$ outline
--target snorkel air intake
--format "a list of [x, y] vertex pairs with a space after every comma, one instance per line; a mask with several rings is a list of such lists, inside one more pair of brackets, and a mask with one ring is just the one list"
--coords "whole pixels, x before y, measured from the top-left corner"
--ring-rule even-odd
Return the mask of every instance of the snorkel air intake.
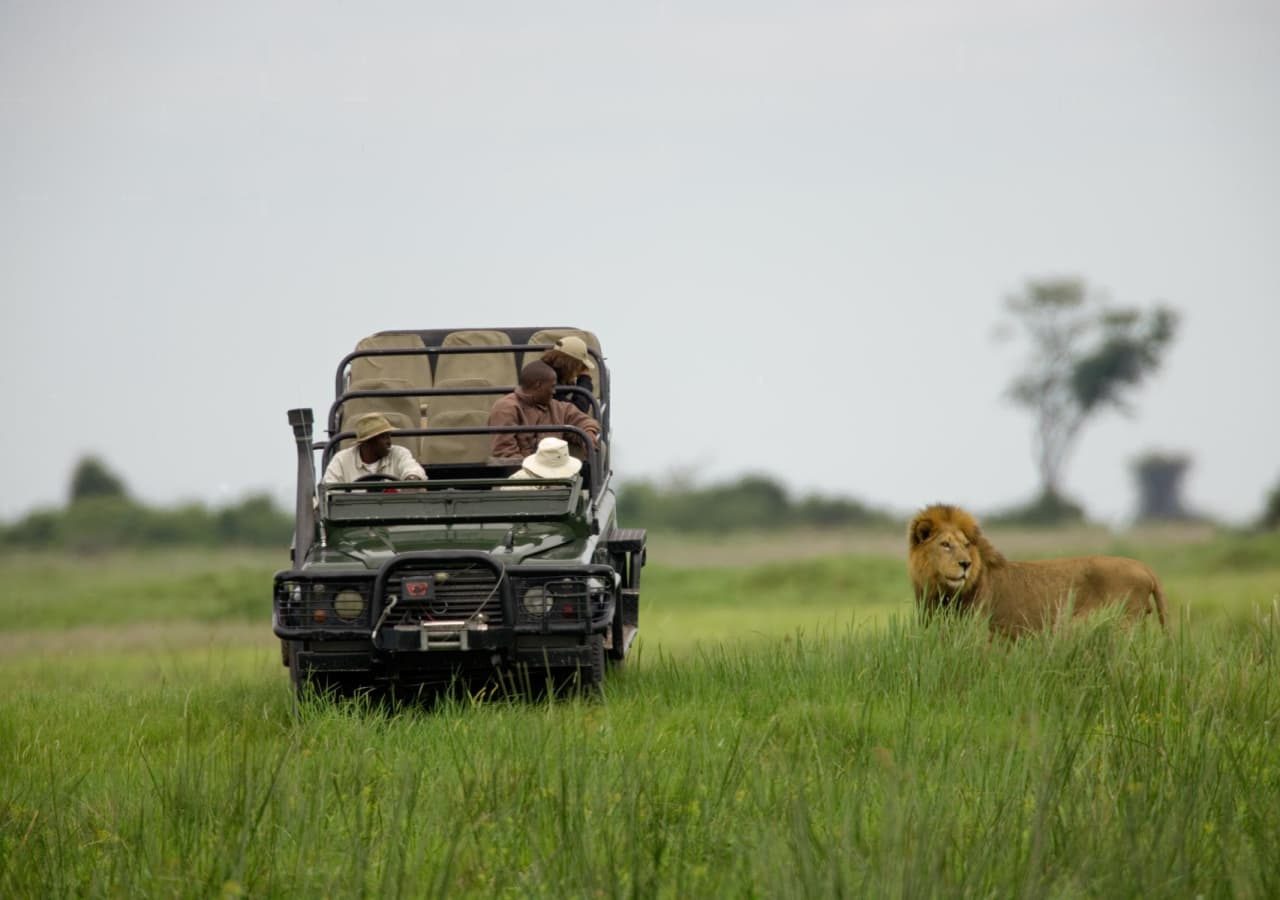
[[293, 430], [297, 451], [297, 474], [294, 536], [293, 541], [293, 560], [295, 567], [305, 560], [314, 539], [315, 529], [315, 475], [312, 442], [313, 411], [309, 408], [288, 410], [288, 420]]

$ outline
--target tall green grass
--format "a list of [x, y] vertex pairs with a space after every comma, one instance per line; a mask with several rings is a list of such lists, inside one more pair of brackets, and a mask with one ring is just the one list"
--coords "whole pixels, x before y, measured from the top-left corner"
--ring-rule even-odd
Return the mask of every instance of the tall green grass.
[[271, 574], [288, 566], [287, 553], [258, 551], [161, 551], [152, 550], [97, 554], [64, 555], [47, 552], [0, 554], [0, 574], [5, 588], [0, 593], [0, 631], [63, 629], [87, 625], [116, 625], [140, 622], [255, 620], [269, 622], [271, 605]]
[[1127, 630], [1102, 621], [1016, 643], [989, 643], [984, 630], [960, 622], [928, 628], [894, 618], [888, 628], [797, 633], [770, 645], [718, 645], [679, 659], [654, 651], [607, 685], [604, 701], [543, 704], [446, 702], [440, 709], [389, 712], [357, 704], [291, 703], [271, 654], [261, 650], [209, 678], [175, 660], [149, 679], [104, 677], [96, 689], [60, 690], [56, 663], [24, 674], [0, 702], [0, 894], [7, 896], [118, 895], [690, 895], [962, 894], [1274, 896], [1280, 889], [1280, 700], [1276, 609], [1235, 631], [1165, 637], [1153, 629]]
[[[1274, 602], [1277, 571], [1265, 559], [1250, 568], [1209, 556], [1169, 575], [1180, 618], [1169, 635], [1100, 618], [1051, 634], [993, 643], [978, 623], [946, 621], [921, 629], [912, 616], [900, 560], [847, 558], [729, 570], [646, 570], [643, 644], [598, 701], [449, 700], [433, 710], [293, 701], [269, 631], [196, 620], [224, 639], [173, 643], [173, 608], [208, 609], [187, 593], [211, 573], [192, 561], [153, 560], [137, 578], [158, 585], [177, 568], [179, 588], [131, 591], [124, 565], [112, 575], [116, 629], [141, 634], [158, 614], [158, 646], [127, 642], [86, 652], [48, 650], [49, 629], [7, 630], [0, 668], [0, 896], [881, 896], [1150, 896], [1264, 897], [1280, 895], [1280, 611]], [[73, 563], [46, 583], [50, 596], [89, 595], [91, 574]], [[259, 580], [244, 573], [247, 595], [224, 604], [230, 621], [257, 615]]]

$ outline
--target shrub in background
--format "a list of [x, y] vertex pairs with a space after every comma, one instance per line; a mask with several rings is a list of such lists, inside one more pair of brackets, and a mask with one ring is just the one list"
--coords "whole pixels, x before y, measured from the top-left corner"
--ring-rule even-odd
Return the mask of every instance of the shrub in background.
[[625, 482], [618, 491], [618, 508], [621, 521], [649, 528], [682, 531], [729, 531], [747, 529], [763, 530], [797, 526], [842, 526], [883, 524], [894, 520], [888, 513], [873, 509], [853, 499], [810, 494], [797, 502], [793, 500], [783, 485], [766, 475], [745, 475], [735, 481], [698, 486], [681, 477], [664, 485], [647, 480]]

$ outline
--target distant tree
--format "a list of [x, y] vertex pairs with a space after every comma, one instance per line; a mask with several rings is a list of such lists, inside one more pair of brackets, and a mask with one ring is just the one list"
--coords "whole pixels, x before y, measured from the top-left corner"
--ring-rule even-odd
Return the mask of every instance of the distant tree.
[[123, 480], [108, 468], [102, 460], [95, 456], [87, 456], [80, 459], [73, 471], [69, 491], [71, 503], [93, 497], [125, 497], [127, 492]]
[[1266, 530], [1275, 530], [1280, 529], [1280, 482], [1277, 482], [1268, 495], [1263, 513], [1258, 522], [1259, 527]]
[[1184, 454], [1167, 454], [1152, 451], [1142, 455], [1133, 462], [1132, 470], [1138, 485], [1139, 494], [1138, 519], [1148, 521], [1194, 519], [1182, 501], [1182, 481], [1191, 464], [1191, 458]]
[[1061, 489], [1064, 467], [1085, 423], [1108, 406], [1127, 413], [1126, 395], [1157, 369], [1177, 330], [1177, 312], [1160, 304], [1148, 311], [1110, 306], [1089, 290], [1081, 279], [1029, 280], [1022, 293], [1007, 298], [1006, 306], [1013, 325], [1030, 343], [1030, 359], [1008, 388], [1011, 401], [1030, 410], [1034, 417], [1033, 452], [1040, 479], [1040, 495], [1032, 505], [1042, 509], [1071, 508], [1063, 499]]

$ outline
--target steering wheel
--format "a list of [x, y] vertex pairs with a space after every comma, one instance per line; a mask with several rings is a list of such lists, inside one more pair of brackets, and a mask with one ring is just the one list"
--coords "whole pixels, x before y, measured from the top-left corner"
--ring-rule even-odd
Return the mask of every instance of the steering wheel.
[[[357, 478], [354, 483], [383, 482], [393, 482], [399, 480], [393, 476], [382, 473], [368, 473]], [[395, 493], [399, 491], [394, 488], [368, 488], [372, 492], [382, 492]]]

